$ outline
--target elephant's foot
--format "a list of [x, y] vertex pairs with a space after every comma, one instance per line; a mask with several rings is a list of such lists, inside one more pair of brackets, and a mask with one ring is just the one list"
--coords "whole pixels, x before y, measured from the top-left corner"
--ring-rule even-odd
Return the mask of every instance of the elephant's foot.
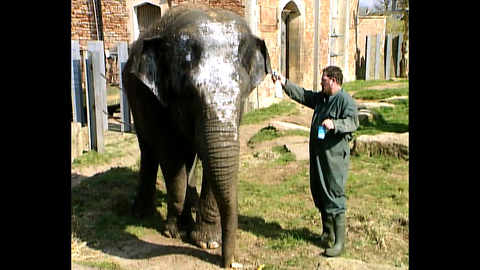
[[169, 216], [167, 219], [165, 226], [165, 235], [170, 238], [178, 238], [187, 239], [191, 231], [195, 224], [193, 219], [190, 214], [190, 216], [186, 215], [187, 216], [182, 216], [178, 218], [173, 216]]
[[191, 240], [193, 244], [203, 249], [216, 249], [220, 247], [222, 238], [221, 231], [221, 226], [219, 221], [214, 223], [202, 222], [197, 222], [195, 228], [192, 232], [190, 236], [190, 240]]
[[153, 201], [149, 201], [142, 199], [141, 198], [137, 196], [134, 201], [134, 203], [132, 209], [133, 215], [139, 218], [149, 217], [153, 217], [155, 215], [156, 211], [155, 205], [154, 205]]

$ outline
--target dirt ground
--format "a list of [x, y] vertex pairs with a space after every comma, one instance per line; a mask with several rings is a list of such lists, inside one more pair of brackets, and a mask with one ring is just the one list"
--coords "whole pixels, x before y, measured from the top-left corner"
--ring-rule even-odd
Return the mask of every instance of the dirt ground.
[[[198, 248], [180, 240], [167, 238], [158, 232], [152, 232], [137, 238], [119, 242], [107, 248], [97, 249], [72, 236], [72, 269], [80, 270], [89, 269], [157, 269], [171, 270], [184, 269], [219, 269], [221, 249], [207, 251]], [[291, 140], [292, 136], [281, 138], [258, 145], [253, 149], [247, 145], [247, 141], [262, 128], [268, 126], [269, 121], [275, 120], [309, 127], [313, 111], [303, 106], [297, 105], [300, 114], [289, 116], [280, 116], [260, 124], [244, 125], [240, 127], [240, 162], [247, 163], [251, 161], [253, 153], [277, 145], [284, 144], [286, 140]], [[339, 257], [340, 258], [326, 258], [318, 255], [324, 250], [315, 245], [311, 245], [306, 252], [305, 256], [316, 257], [315, 264], [311, 269], [401, 269], [388, 266]], [[104, 172], [114, 167], [132, 166], [138, 161], [140, 154], [137, 142], [128, 149], [130, 154], [110, 161], [106, 164], [72, 169], [72, 189], [81, 182], [96, 174]], [[244, 269], [258, 269], [262, 262], [258, 262], [247, 253], [241, 251], [250, 249], [245, 245], [254, 245], [255, 241], [250, 241], [253, 236], [247, 232], [238, 229], [237, 239], [236, 261], [241, 262]], [[117, 140], [121, 141], [124, 135], [117, 132], [108, 132], [108, 143], [113, 143]], [[295, 162], [287, 165], [281, 170], [296, 171], [301, 170]], [[264, 171], [263, 174], [282, 174], [278, 171]], [[289, 256], [288, 249], [282, 256]], [[262, 248], [252, 247], [260, 252]], [[293, 265], [290, 269], [298, 269]], [[308, 166], [306, 161], [302, 166]]]

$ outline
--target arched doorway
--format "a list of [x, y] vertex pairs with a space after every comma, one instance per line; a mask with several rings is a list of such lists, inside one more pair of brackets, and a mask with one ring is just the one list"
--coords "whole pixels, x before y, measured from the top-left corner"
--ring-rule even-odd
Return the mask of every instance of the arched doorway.
[[161, 7], [156, 5], [146, 2], [141, 3], [141, 4], [134, 6], [134, 13], [135, 17], [134, 26], [134, 34], [136, 39], [144, 32], [148, 29], [148, 27], [152, 24], [157, 20], [161, 18]]
[[283, 7], [281, 12], [280, 33], [280, 53], [279, 66], [280, 72], [294, 82], [299, 84], [303, 84], [303, 44], [303, 38], [305, 25], [304, 20], [303, 7], [299, 7], [300, 1], [280, 1], [283, 2], [287, 2]]

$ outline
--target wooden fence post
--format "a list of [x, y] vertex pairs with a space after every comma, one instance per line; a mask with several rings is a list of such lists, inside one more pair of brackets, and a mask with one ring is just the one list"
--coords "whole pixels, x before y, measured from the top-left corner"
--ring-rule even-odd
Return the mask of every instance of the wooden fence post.
[[380, 61], [381, 45], [380, 47], [381, 41], [381, 36], [382, 35], [378, 34], [376, 36], [375, 56], [375, 57], [374, 76], [375, 80], [381, 79], [380, 75], [381, 69]]
[[372, 37], [374, 36], [368, 35], [370, 36], [366, 36], [366, 44], [365, 63], [365, 80], [370, 80], [370, 76], [371, 62], [371, 49]]
[[81, 62], [79, 45], [79, 41], [71, 40], [71, 90], [73, 117], [73, 121], [81, 123], [82, 125], [86, 124], [86, 120], [83, 113], [84, 104], [82, 88], [81, 81]]
[[118, 59], [117, 57], [119, 76], [119, 86], [121, 90], [120, 93], [120, 99], [121, 121], [125, 124], [121, 124], [121, 132], [131, 132], [132, 130], [131, 128], [130, 109], [126, 95], [123, 89], [122, 71], [128, 59], [128, 42], [117, 42], [117, 51]]
[[399, 33], [398, 37], [397, 48], [396, 73], [396, 77], [400, 77], [400, 65], [402, 57], [402, 49], [403, 37], [403, 33]]
[[[87, 101], [88, 109], [87, 111], [89, 123], [89, 133], [90, 149], [102, 154], [105, 153], [104, 142], [103, 137], [104, 133], [103, 126], [104, 112], [103, 114], [102, 99], [102, 92], [97, 88], [95, 88], [95, 81], [99, 79], [94, 77], [100, 77], [99, 73], [95, 76], [98, 67], [94, 68], [94, 66], [98, 66], [99, 58], [99, 52], [95, 52], [88, 51], [87, 56], [85, 60], [85, 70], [87, 90]], [[98, 63], [95, 65], [92, 63]]]
[[103, 113], [103, 117], [102, 126], [104, 131], [108, 131], [108, 114], [106, 98], [106, 91], [105, 58], [105, 54], [104, 50], [103, 41], [87, 41], [87, 48], [89, 52], [98, 52], [98, 60], [92, 62], [94, 74], [93, 75], [94, 80], [93, 80], [95, 92], [100, 94], [100, 103], [98, 104], [105, 113]]
[[387, 39], [385, 45], [385, 79], [387, 80], [391, 78], [391, 67], [392, 63], [391, 59], [392, 55], [392, 42], [393, 34], [388, 34], [386, 38]]

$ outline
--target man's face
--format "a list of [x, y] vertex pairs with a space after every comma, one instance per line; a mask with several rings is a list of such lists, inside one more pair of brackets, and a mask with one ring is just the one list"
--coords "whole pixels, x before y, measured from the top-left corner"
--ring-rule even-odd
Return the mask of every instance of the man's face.
[[321, 80], [322, 91], [326, 94], [330, 95], [332, 93], [333, 79], [328, 78], [325, 73], [322, 73], [322, 82]]

